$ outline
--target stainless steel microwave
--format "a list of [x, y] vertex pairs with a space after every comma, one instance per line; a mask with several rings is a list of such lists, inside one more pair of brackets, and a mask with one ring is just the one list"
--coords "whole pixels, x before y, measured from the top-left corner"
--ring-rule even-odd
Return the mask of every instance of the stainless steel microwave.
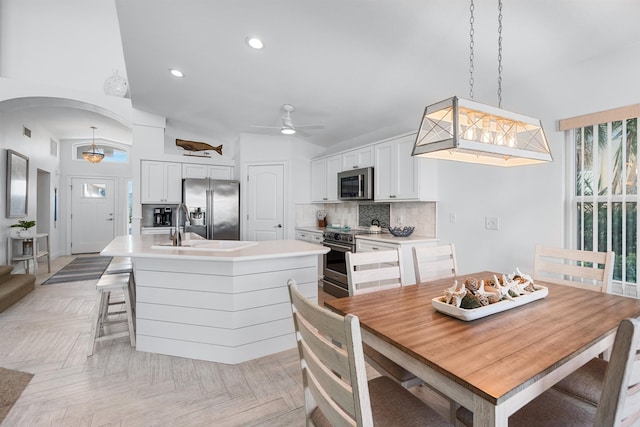
[[350, 170], [338, 173], [338, 199], [346, 201], [361, 200], [373, 200], [373, 186], [374, 176], [372, 167]]

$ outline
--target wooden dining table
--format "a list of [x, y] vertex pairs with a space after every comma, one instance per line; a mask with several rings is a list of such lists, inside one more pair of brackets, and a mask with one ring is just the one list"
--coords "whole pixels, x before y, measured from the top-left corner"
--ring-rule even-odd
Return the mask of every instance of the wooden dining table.
[[[617, 327], [621, 320], [640, 316], [640, 300], [611, 294], [542, 282], [535, 282], [548, 288], [548, 295], [542, 299], [472, 321], [463, 321], [437, 311], [432, 307], [432, 299], [444, 295], [444, 290], [453, 284], [453, 278], [441, 280], [355, 296], [326, 301], [325, 305], [339, 313], [357, 315], [360, 319], [363, 341], [414, 374], [455, 403], [452, 407], [452, 417], [458, 404], [474, 412], [474, 426], [507, 426], [510, 415], [587, 362], [611, 347]], [[487, 279], [493, 277], [493, 272], [485, 271], [456, 277], [460, 282], [469, 277]]]

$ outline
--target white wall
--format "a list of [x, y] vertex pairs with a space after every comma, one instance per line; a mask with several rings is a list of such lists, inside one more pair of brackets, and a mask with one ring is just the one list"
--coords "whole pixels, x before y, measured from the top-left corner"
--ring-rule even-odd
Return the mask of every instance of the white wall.
[[[7, 248], [6, 244], [10, 226], [20, 220], [37, 220], [37, 170], [39, 169], [50, 173], [50, 212], [54, 211], [54, 201], [53, 192], [56, 187], [60, 188], [60, 181], [57, 155], [50, 155], [50, 142], [51, 134], [30, 118], [28, 114], [22, 111], [16, 112], [0, 112], [0, 146], [1, 150], [0, 161], [0, 187], [2, 196], [0, 200], [0, 264], [4, 264], [7, 260]], [[11, 149], [19, 153], [29, 157], [29, 166], [27, 218], [6, 218], [6, 181], [7, 149]], [[60, 243], [60, 229], [56, 227], [51, 216], [49, 225], [52, 255], [59, 254], [62, 250]], [[23, 125], [32, 130], [31, 139], [23, 135]], [[22, 270], [22, 262], [15, 265], [17, 271]]]
[[35, 0], [1, 0], [0, 5], [0, 76], [2, 77], [78, 90], [103, 93], [103, 82], [111, 76], [114, 70], [118, 70], [121, 76], [126, 77], [126, 73], [114, 0], [58, 0], [54, 2]]
[[[459, 270], [464, 273], [489, 269], [505, 272], [513, 272], [517, 266], [524, 272], [531, 272], [533, 267], [533, 248], [536, 243], [557, 246], [572, 247], [565, 235], [570, 231], [563, 228], [567, 206], [565, 198], [565, 134], [556, 130], [558, 120], [582, 114], [638, 103], [640, 60], [640, 43], [622, 49], [611, 53], [610, 57], [577, 64], [572, 69], [561, 71], [554, 70], [526, 81], [515, 82], [504, 90], [504, 108], [541, 118], [550, 144], [554, 162], [549, 164], [506, 169], [440, 161], [439, 174], [438, 234], [442, 242], [453, 242], [456, 246]], [[485, 215], [499, 216], [501, 229], [497, 231], [484, 229]], [[456, 223], [449, 223], [449, 213], [455, 213]]]

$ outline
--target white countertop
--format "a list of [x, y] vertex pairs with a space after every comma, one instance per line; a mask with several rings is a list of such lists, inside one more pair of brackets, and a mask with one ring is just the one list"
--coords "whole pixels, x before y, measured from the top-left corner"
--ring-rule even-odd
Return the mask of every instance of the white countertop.
[[319, 232], [321, 233], [325, 231], [326, 229], [326, 227], [309, 226], [296, 226], [296, 230], [301, 231], [315, 232]]
[[399, 244], [397, 245], [408, 244], [423, 243], [432, 242], [436, 242], [440, 239], [433, 237], [429, 237], [413, 235], [413, 234], [407, 237], [396, 237], [388, 233], [376, 233], [374, 234], [361, 234], [355, 235], [356, 239], [368, 240], [377, 242]]
[[[191, 248], [169, 247], [157, 249], [151, 247], [169, 243], [166, 235], [147, 235], [129, 236], [118, 236], [101, 251], [101, 255], [112, 256], [165, 259], [177, 259], [211, 261], [227, 261], [238, 262], [263, 259], [284, 258], [311, 255], [322, 255], [330, 250], [325, 247], [304, 241], [292, 240], [261, 241], [254, 245], [230, 251], [202, 250], [195, 251]], [[190, 236], [194, 233], [186, 233]]]

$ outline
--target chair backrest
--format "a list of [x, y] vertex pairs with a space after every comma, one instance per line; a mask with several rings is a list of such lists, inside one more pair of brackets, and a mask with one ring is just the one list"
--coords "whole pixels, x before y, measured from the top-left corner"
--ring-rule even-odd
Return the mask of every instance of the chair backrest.
[[454, 244], [447, 245], [426, 247], [413, 247], [413, 255], [414, 267], [416, 279], [416, 283], [420, 283], [428, 281], [451, 277], [455, 277], [457, 273], [457, 266]]
[[606, 426], [637, 425], [640, 420], [640, 394], [637, 390], [640, 386], [640, 321], [636, 319], [625, 319], [619, 325], [604, 380], [601, 397], [596, 410], [595, 426]]
[[548, 247], [536, 245], [535, 249], [534, 270], [534, 280], [538, 280], [605, 292], [610, 292], [613, 272], [614, 253], [612, 251], [606, 252], [597, 252]]
[[398, 250], [385, 250], [370, 252], [346, 253], [346, 260], [349, 294], [350, 296], [392, 288], [396, 288], [402, 286], [402, 259]]
[[363, 353], [359, 319], [352, 315], [340, 316], [321, 307], [304, 297], [299, 291], [294, 280], [289, 280], [288, 283], [303, 379], [307, 425], [311, 425], [310, 420], [314, 411], [319, 409], [332, 426], [355, 425], [373, 425], [370, 399]]

